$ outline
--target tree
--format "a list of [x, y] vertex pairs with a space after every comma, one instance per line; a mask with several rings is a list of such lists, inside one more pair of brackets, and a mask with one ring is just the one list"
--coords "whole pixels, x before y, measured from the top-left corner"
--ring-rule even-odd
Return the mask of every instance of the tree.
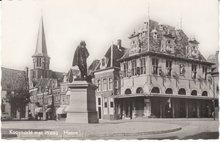
[[[20, 111], [21, 112], [30, 101], [30, 95], [28, 90], [20, 89], [19, 90], [11, 91], [13, 90], [8, 90], [7, 93], [6, 98], [8, 103], [9, 102], [11, 106], [11, 111], [12, 113], [18, 111]], [[21, 114], [20, 117], [21, 119]]]

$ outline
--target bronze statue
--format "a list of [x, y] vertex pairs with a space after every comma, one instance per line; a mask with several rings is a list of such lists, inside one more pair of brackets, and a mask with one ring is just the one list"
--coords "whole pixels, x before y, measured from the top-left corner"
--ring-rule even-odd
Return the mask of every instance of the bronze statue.
[[85, 41], [81, 41], [80, 44], [81, 45], [78, 45], [75, 51], [74, 57], [73, 59], [72, 66], [78, 65], [76, 66], [78, 66], [81, 73], [81, 79], [86, 80], [87, 78], [87, 59], [89, 55], [89, 53], [86, 47], [86, 45]]

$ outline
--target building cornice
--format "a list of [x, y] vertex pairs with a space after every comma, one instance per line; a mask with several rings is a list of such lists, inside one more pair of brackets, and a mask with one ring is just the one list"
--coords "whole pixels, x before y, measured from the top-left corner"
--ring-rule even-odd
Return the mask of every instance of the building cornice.
[[104, 71], [113, 69], [114, 71], [114, 69], [119, 70], [121, 69], [118, 67], [106, 67], [108, 68], [100, 69], [93, 72], [96, 73]]
[[201, 63], [209, 65], [214, 65], [214, 63], [206, 61], [197, 60], [190, 58], [185, 57], [181, 57], [173, 55], [170, 55], [162, 53], [154, 52], [150, 51], [147, 51], [131, 56], [119, 59], [118, 61], [120, 62], [127, 61], [133, 59], [138, 58], [142, 56], [155, 56], [168, 58], [173, 59], [180, 60], [184, 61], [197, 63]]

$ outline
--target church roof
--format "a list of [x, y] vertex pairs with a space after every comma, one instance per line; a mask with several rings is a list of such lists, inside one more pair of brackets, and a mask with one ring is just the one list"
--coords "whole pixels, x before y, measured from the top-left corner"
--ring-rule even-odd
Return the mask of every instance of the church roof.
[[43, 18], [41, 18], [41, 20], [38, 31], [37, 42], [36, 48], [35, 52], [33, 56], [43, 56], [48, 57], [46, 43], [46, 41], [44, 29]]

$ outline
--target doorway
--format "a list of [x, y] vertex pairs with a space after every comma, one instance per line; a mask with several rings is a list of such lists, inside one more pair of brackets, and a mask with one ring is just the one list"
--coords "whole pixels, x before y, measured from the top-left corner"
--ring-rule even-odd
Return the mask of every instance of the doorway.
[[101, 119], [101, 107], [98, 107], [98, 118]]

